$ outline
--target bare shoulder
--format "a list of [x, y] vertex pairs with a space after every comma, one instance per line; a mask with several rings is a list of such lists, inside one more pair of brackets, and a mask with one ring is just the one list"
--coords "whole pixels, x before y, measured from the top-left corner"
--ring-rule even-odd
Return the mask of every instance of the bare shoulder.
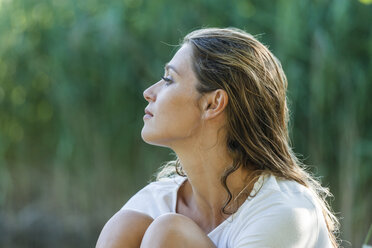
[[119, 210], [115, 215], [110, 218], [103, 228], [97, 241], [96, 248], [108, 248], [121, 247], [125, 244], [133, 243], [134, 244], [140, 244], [143, 236], [149, 225], [152, 223], [153, 219], [149, 216], [143, 213], [133, 210]]

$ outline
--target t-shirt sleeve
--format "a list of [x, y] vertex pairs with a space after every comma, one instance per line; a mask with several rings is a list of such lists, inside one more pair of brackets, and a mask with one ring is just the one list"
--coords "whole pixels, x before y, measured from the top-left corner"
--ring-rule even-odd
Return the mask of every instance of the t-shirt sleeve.
[[126, 209], [130, 210], [134, 210], [147, 214], [149, 214], [149, 209], [147, 205], [150, 204], [153, 200], [153, 196], [151, 188], [152, 184], [149, 184], [139, 191], [128, 200], [124, 205], [121, 210], [125, 210]]
[[247, 223], [242, 228], [236, 240], [236, 248], [276, 247], [285, 247], [287, 248], [294, 247], [298, 248], [303, 247], [312, 247], [308, 244], [315, 244], [317, 237], [317, 232], [316, 213], [312, 212], [316, 210], [300, 208], [279, 207], [272, 211], [268, 211], [263, 215], [258, 216]]
[[150, 183], [130, 198], [124, 205], [121, 210], [125, 210], [126, 209], [131, 210], [135, 210], [148, 215], [152, 217], [152, 218], [156, 218], [162, 214], [167, 213], [172, 211], [174, 203], [174, 191], [177, 186], [177, 182], [173, 179], [169, 179], [162, 181], [158, 181]]

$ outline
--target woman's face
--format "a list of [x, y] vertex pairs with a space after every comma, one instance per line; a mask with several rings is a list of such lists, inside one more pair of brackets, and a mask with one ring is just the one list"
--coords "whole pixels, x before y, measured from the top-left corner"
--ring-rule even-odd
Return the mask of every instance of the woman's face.
[[180, 48], [166, 67], [164, 77], [159, 81], [148, 88], [144, 92], [144, 97], [149, 103], [145, 110], [149, 113], [144, 115], [144, 126], [141, 133], [143, 139], [146, 143], [170, 147], [192, 139], [196, 134], [201, 123], [201, 112], [198, 106], [198, 102], [200, 95], [196, 90], [197, 79], [191, 67], [191, 59], [192, 49], [189, 44], [185, 44]]

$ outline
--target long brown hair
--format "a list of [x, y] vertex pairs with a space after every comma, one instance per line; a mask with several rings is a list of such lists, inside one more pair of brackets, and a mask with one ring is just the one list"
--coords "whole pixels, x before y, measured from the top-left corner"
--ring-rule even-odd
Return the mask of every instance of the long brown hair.
[[[288, 180], [293, 180], [309, 188], [314, 194], [322, 210], [333, 246], [338, 247], [337, 240], [335, 234], [338, 230], [338, 220], [333, 214], [326, 200], [331, 194], [328, 189], [321, 186], [319, 182], [305, 170], [305, 165], [299, 161], [292, 150], [288, 133], [289, 114], [286, 97], [287, 83], [286, 77], [279, 61], [266, 47], [250, 34], [235, 28], [207, 28], [194, 31], [187, 35], [183, 40], [183, 44], [191, 44], [193, 51], [193, 68], [198, 80], [197, 91], [202, 94], [219, 89], [225, 90], [229, 98], [229, 102], [226, 108], [227, 122], [227, 146], [233, 159], [233, 165], [227, 169], [220, 179], [228, 194], [226, 202], [222, 209], [222, 213], [227, 213], [225, 209], [232, 199], [232, 195], [226, 183], [227, 177], [242, 166], [257, 172], [266, 172]], [[180, 161], [176, 159], [167, 163], [158, 175], [158, 179], [167, 174], [174, 168], [179, 175], [185, 176]]]

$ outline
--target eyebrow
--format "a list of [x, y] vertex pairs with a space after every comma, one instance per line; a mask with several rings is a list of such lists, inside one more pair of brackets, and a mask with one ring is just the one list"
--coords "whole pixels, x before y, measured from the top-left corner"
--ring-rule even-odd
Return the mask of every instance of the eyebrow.
[[166, 70], [172, 69], [174, 71], [179, 75], [181, 75], [179, 73], [174, 66], [170, 65], [167, 63], [164, 68]]

